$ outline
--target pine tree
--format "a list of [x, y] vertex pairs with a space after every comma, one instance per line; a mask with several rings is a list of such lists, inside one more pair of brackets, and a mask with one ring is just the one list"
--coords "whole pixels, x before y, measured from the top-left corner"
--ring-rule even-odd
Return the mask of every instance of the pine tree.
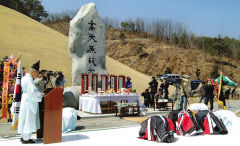
[[172, 69], [169, 67], [167, 67], [164, 73], [165, 74], [172, 74]]
[[28, 16], [38, 21], [40, 21], [48, 16], [48, 14], [45, 10], [40, 0], [0, 0], [0, 5], [2, 5], [15, 10]]

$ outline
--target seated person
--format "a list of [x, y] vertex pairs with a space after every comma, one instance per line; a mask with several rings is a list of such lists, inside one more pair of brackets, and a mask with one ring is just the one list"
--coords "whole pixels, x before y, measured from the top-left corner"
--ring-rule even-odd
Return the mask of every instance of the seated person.
[[160, 87], [162, 91], [164, 99], [168, 99], [169, 91], [168, 92], [169, 84], [170, 83], [168, 83], [166, 78], [163, 78], [163, 83], [161, 83]]
[[151, 98], [151, 92], [150, 94], [149, 89], [147, 89], [141, 94], [144, 98], [144, 105], [147, 107], [149, 107], [149, 105]]
[[126, 85], [126, 89], [128, 89], [132, 88], [132, 84], [131, 79], [130, 77], [127, 77]]
[[157, 102], [158, 100], [159, 99], [163, 99], [163, 96], [161, 88], [159, 88], [159, 89], [155, 95], [154, 97]]

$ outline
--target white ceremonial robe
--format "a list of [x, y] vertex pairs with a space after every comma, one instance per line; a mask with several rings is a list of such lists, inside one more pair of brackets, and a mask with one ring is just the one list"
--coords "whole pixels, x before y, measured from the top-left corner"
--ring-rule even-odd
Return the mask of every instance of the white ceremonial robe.
[[21, 134], [24, 139], [30, 139], [28, 138], [24, 138], [24, 135], [30, 135], [31, 137], [31, 133], [36, 132], [39, 128], [40, 130], [40, 124], [39, 111], [38, 102], [41, 102], [42, 98], [42, 94], [38, 89], [34, 83], [32, 76], [28, 73], [26, 73], [26, 74], [22, 79], [21, 83], [22, 87], [22, 96], [20, 109], [19, 118], [18, 129], [18, 133]]
[[78, 113], [77, 112], [74, 108], [66, 107], [67, 108], [63, 108], [62, 115], [62, 133], [64, 133], [75, 130], [77, 122], [77, 117]]

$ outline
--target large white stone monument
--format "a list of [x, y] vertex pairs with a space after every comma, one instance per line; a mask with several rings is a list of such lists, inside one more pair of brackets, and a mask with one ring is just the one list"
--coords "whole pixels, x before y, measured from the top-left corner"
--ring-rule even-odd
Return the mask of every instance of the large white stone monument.
[[83, 5], [80, 9], [75, 17], [71, 20], [70, 24], [69, 39], [69, 43], [68, 47], [71, 59], [72, 59], [72, 85], [77, 86], [81, 85], [81, 74], [84, 73], [92, 74], [96, 73], [101, 74], [107, 74], [105, 57], [106, 53], [106, 29], [104, 24], [101, 19], [98, 15], [95, 3], [88, 3], [90, 4]]

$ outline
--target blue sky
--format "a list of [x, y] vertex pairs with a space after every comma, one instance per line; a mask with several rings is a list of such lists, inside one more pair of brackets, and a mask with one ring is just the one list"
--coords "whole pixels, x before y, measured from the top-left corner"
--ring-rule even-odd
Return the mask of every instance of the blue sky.
[[96, 3], [97, 9], [100, 16], [103, 17], [107, 16], [111, 18], [116, 18], [122, 20], [132, 18], [141, 17], [145, 19], [150, 20], [158, 18], [163, 19], [169, 19], [180, 22], [184, 23], [194, 34], [198, 35], [217, 36], [219, 35], [233, 37], [240, 39], [240, 0], [42, 0], [42, 4], [44, 5], [46, 10], [50, 13], [59, 13], [70, 10], [77, 11], [84, 4], [91, 2]]

